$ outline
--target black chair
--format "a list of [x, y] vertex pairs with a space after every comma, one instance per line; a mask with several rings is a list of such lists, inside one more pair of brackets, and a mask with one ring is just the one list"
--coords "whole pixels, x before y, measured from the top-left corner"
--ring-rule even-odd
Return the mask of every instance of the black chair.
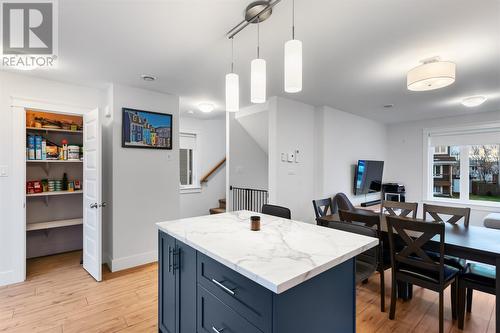
[[333, 214], [332, 199], [330, 198], [324, 198], [326, 199], [314, 200], [312, 201], [314, 210], [315, 212], [316, 219], [317, 219], [326, 215], [328, 215], [328, 213]]
[[[429, 216], [432, 218], [431, 221], [436, 222], [444, 222], [452, 224], [456, 224], [463, 219], [464, 226], [468, 227], [471, 209], [469, 208], [463, 208], [443, 206], [424, 204], [423, 207], [423, 216], [424, 220], [428, 220], [427, 217]], [[445, 264], [452, 266], [462, 271], [465, 269], [466, 264], [466, 260], [456, 257], [445, 255], [444, 260]], [[433, 252], [428, 252], [429, 256], [435, 259], [437, 258], [437, 254]], [[445, 220], [442, 219], [446, 216]]]
[[496, 295], [496, 270], [494, 266], [477, 263], [468, 263], [463, 273], [459, 276], [458, 289], [458, 315], [459, 319], [458, 324], [459, 329], [464, 329], [465, 309], [466, 307], [469, 314], [472, 309], [472, 305], [473, 289], [494, 295]]
[[390, 256], [386, 255], [389, 251], [384, 251], [384, 244], [380, 224], [380, 215], [371, 211], [361, 210], [353, 211], [339, 210], [339, 216], [341, 221], [348, 222], [374, 229], [379, 240], [379, 247], [377, 265], [377, 270], [380, 276], [380, 285], [381, 307], [381, 311], [385, 313], [385, 284], [384, 271], [391, 267]]
[[[391, 305], [390, 310], [389, 319], [393, 320], [395, 316], [397, 293], [396, 287], [398, 282], [414, 284], [424, 288], [432, 290], [439, 293], [439, 332], [443, 333], [444, 327], [444, 291], [448, 286], [452, 286], [451, 298], [452, 304], [452, 315], [453, 319], [457, 318], [456, 300], [457, 296], [457, 277], [460, 271], [453, 267], [444, 264], [444, 246], [445, 232], [444, 223], [441, 222], [431, 223], [414, 220], [414, 219], [391, 216], [386, 217], [391, 252], [392, 272]], [[427, 243], [436, 236], [439, 238], [439, 257], [437, 262], [430, 258], [428, 254], [422, 248]], [[399, 251], [395, 249], [395, 240], [398, 235], [405, 243], [403, 249]]]
[[291, 219], [291, 213], [290, 209], [281, 206], [266, 204], [265, 203], [262, 207], [262, 211], [260, 211], [264, 214], [271, 215], [287, 219]]
[[334, 196], [333, 201], [333, 207], [332, 212], [336, 214], [339, 210], [350, 211], [355, 211], [356, 209], [348, 198], [344, 193], [338, 193]]
[[414, 220], [417, 216], [418, 207], [418, 203], [402, 202], [393, 201], [389, 201], [383, 200], [381, 206], [381, 213], [388, 215], [404, 217], [409, 217], [410, 214]]
[[[378, 246], [371, 249], [362, 253], [356, 257], [356, 283], [367, 280], [378, 268]], [[350, 223], [340, 222], [334, 222], [329, 222], [329, 227], [335, 229], [348, 232], [371, 237], [378, 238], [377, 231], [374, 229]]]

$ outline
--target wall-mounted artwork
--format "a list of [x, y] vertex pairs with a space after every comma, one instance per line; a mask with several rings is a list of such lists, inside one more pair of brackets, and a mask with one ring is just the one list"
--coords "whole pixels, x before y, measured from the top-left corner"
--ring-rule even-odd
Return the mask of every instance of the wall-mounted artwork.
[[166, 114], [127, 108], [122, 108], [122, 147], [129, 148], [171, 149], [172, 149], [172, 114]]

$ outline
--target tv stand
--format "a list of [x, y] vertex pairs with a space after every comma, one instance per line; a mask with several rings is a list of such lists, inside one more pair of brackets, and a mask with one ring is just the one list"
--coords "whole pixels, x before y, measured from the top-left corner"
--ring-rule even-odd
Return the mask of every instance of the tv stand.
[[374, 200], [361, 203], [361, 207], [366, 207], [373, 206], [381, 204], [381, 200], [379, 198], [378, 200]]

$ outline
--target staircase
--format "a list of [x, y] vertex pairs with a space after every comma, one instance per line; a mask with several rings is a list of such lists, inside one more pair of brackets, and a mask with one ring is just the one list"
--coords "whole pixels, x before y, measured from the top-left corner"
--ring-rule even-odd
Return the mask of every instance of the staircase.
[[212, 208], [209, 210], [210, 214], [214, 214], [225, 213], [226, 211], [226, 199], [219, 199], [219, 207], [215, 208]]

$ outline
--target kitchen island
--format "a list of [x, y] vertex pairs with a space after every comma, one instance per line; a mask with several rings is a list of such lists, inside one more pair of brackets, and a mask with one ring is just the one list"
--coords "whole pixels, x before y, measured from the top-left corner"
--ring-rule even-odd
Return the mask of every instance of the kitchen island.
[[[237, 211], [228, 213], [182, 219], [158, 223], [159, 237], [159, 331], [165, 333], [306, 333], [355, 332], [355, 256], [377, 245], [377, 239], [248, 211]], [[250, 218], [253, 214], [261, 216], [261, 231], [250, 231]]]

